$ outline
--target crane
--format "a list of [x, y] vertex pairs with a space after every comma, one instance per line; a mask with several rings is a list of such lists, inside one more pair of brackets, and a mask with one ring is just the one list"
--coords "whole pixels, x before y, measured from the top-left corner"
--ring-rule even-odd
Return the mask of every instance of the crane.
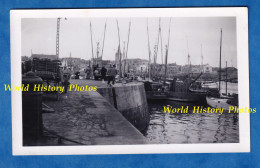
[[[57, 25], [56, 40], [56, 52], [57, 60], [59, 57], [59, 41], [60, 27], [60, 20], [63, 18], [59, 17], [57, 19]], [[67, 18], [64, 19], [67, 20]]]

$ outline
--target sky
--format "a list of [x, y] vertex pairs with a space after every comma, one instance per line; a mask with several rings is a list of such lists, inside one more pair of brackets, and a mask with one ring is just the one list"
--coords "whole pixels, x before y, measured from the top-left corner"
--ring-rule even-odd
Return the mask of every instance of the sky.
[[[154, 46], [157, 42], [159, 26], [159, 18], [90, 18], [63, 18], [60, 22], [60, 58], [71, 56], [77, 58], [88, 59], [92, 58], [91, 36], [90, 29], [90, 20], [92, 25], [93, 47], [95, 54], [97, 41], [100, 43], [100, 48], [102, 48], [105, 22], [107, 24], [106, 31], [106, 35], [104, 43], [103, 60], [114, 60], [119, 43], [117, 24], [116, 20], [118, 20], [119, 28], [121, 50], [123, 50], [124, 42], [127, 43], [129, 24], [131, 19], [131, 24], [129, 40], [128, 58], [134, 58], [149, 59], [148, 48], [147, 21], [148, 20], [149, 37], [152, 59], [153, 61]], [[163, 61], [165, 57], [165, 46], [168, 42], [168, 36], [169, 40], [168, 63], [176, 63], [180, 65], [187, 65], [187, 56], [189, 52], [191, 63], [196, 65], [201, 64], [201, 54], [204, 57], [203, 62], [215, 67], [219, 67], [220, 43], [220, 33], [221, 27], [223, 32], [222, 37], [222, 67], [227, 60], [229, 66], [237, 67], [236, 21], [236, 17], [189, 17], [185, 18], [177, 17], [172, 17], [170, 25], [170, 18], [161, 18], [162, 43], [163, 47]], [[56, 55], [56, 42], [57, 18], [23, 18], [21, 27], [22, 33], [22, 56], [31, 56], [31, 52], [34, 54], [45, 54]], [[161, 50], [159, 45], [157, 63], [162, 63]], [[170, 28], [170, 37], [169, 34], [169, 26]]]

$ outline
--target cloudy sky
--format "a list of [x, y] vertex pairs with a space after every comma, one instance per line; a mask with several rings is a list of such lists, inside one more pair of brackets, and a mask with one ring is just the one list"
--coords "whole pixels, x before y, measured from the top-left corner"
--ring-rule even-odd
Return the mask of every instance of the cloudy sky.
[[[192, 64], [201, 64], [201, 44], [203, 49], [204, 62], [217, 67], [219, 64], [220, 29], [222, 28], [223, 32], [222, 65], [228, 60], [228, 66], [237, 66], [236, 39], [236, 19], [233, 17], [216, 17], [190, 18], [172, 18], [170, 26], [171, 32], [170, 39], [168, 63], [176, 62], [178, 64], [183, 65], [187, 63], [187, 53], [190, 53]], [[72, 56], [84, 59], [89, 59], [92, 57], [91, 46], [90, 20], [92, 24], [94, 48], [94, 53], [96, 50], [96, 43], [100, 42], [101, 48], [103, 39], [104, 25], [107, 19], [106, 39], [105, 39], [103, 59], [108, 60], [114, 60], [116, 50], [118, 46], [118, 36], [116, 18], [95, 18], [91, 19], [87, 18], [69, 18], [66, 20], [61, 18], [60, 27], [60, 57], [69, 57], [71, 51]], [[31, 56], [31, 51], [35, 54], [56, 54], [56, 27], [57, 19], [53, 18], [29, 19], [22, 19], [22, 56]], [[128, 54], [128, 58], [137, 58], [148, 59], [147, 18], [118, 18], [121, 40], [121, 47], [123, 50], [123, 43], [127, 41], [128, 29], [129, 22], [131, 19], [131, 27]], [[157, 41], [159, 22], [159, 18], [149, 18], [148, 22], [151, 52], [153, 55], [153, 48]], [[165, 57], [165, 45], [167, 45], [169, 24], [170, 18], [161, 18], [162, 41], [163, 47], [163, 54]], [[161, 53], [159, 47], [157, 62], [162, 63]]]

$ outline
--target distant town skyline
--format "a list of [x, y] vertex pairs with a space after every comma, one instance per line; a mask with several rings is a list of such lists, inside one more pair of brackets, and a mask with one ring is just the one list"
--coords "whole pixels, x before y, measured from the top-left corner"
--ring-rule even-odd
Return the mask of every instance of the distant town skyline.
[[[170, 28], [171, 32], [170, 37], [168, 57], [168, 63], [175, 63], [179, 65], [183, 65], [187, 64], [188, 52], [192, 64], [197, 65], [201, 64], [201, 47], [202, 45], [203, 64], [208, 64], [214, 67], [219, 67], [220, 39], [220, 29], [222, 28], [223, 32], [222, 41], [222, 67], [227, 60], [229, 66], [237, 67], [236, 22], [236, 17], [204, 17], [194, 18], [190, 17], [188, 18], [172, 18]], [[115, 60], [115, 55], [119, 44], [116, 18], [70, 18], [66, 19], [61, 19], [60, 26], [60, 58], [70, 57], [70, 53], [73, 58], [79, 58], [87, 60], [92, 58], [91, 38], [90, 27], [90, 20], [92, 24], [93, 45], [93, 50], [96, 55], [96, 50], [97, 42], [99, 42], [101, 52], [102, 48], [104, 28], [105, 22], [107, 22], [106, 33], [103, 55], [103, 60]], [[31, 53], [36, 54], [41, 54], [56, 55], [56, 34], [57, 18], [38, 18], [36, 19], [26, 18], [22, 20], [22, 56], [31, 56]], [[149, 60], [148, 47], [147, 24], [147, 18], [118, 18], [120, 34], [120, 43], [122, 51], [128, 35], [129, 22], [131, 19], [131, 28], [129, 41], [128, 58], [130, 59], [139, 58]], [[159, 22], [159, 18], [148, 18], [149, 37], [150, 41], [151, 61], [153, 61], [154, 47], [158, 39]], [[163, 62], [165, 58], [165, 46], [168, 42], [168, 31], [170, 18], [161, 18], [162, 43], [163, 51]], [[157, 58], [157, 63], [162, 63], [160, 43]]]

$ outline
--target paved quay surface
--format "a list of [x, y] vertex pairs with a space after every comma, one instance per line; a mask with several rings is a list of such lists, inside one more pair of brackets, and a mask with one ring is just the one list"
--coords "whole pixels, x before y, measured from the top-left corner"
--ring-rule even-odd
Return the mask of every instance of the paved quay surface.
[[[44, 101], [44, 103], [56, 111], [52, 113], [43, 113], [43, 121], [44, 127], [49, 133], [54, 134], [59, 137], [58, 144], [65, 145], [105, 145], [136, 144], [146, 144], [147, 142], [145, 137], [132, 125], [111, 105], [97, 92], [91, 91], [83, 91], [79, 92], [71, 91], [66, 94], [62, 94], [59, 101], [49, 100]], [[106, 87], [106, 85], [100, 81], [84, 80], [70, 80], [70, 84], [78, 84], [79, 86], [83, 86], [87, 85], [91, 86]]]
[[[103, 82], [98, 80], [94, 80], [78, 79], [70, 79], [70, 83], [73, 84], [77, 84], [79, 86], [87, 86], [85, 85], [93, 86], [97, 86], [99, 88], [105, 88], [109, 87], [107, 85], [107, 81], [104, 82], [106, 83], [101, 83]], [[115, 87], [120, 87], [122, 86], [133, 85], [141, 82], [135, 81], [134, 82], [130, 82], [125, 84], [120, 83], [116, 83], [112, 86]]]

